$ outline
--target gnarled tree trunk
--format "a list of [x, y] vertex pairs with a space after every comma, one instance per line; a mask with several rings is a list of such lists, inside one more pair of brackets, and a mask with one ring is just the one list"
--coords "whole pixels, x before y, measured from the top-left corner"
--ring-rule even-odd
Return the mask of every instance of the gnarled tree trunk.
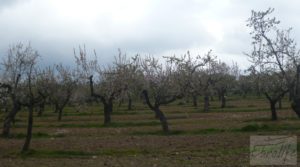
[[158, 108], [160, 107], [155, 107], [155, 109], [153, 110], [158, 117], [160, 121], [163, 131], [167, 133], [169, 132], [169, 129], [167, 120], [165, 116], [162, 111]]
[[149, 98], [148, 93], [146, 90], [143, 90], [142, 94], [144, 95], [146, 103], [151, 110], [154, 111], [155, 115], [160, 121], [162, 128], [163, 132], [168, 133], [169, 131], [168, 123], [166, 118], [162, 111], [159, 108], [160, 105], [159, 102], [155, 102], [156, 105], [154, 107], [151, 103]]
[[2, 136], [3, 135], [4, 137], [8, 137], [10, 135], [10, 131], [11, 125], [14, 120], [16, 115], [21, 108], [20, 104], [18, 102], [14, 102], [12, 110], [11, 110], [5, 118], [3, 126]]

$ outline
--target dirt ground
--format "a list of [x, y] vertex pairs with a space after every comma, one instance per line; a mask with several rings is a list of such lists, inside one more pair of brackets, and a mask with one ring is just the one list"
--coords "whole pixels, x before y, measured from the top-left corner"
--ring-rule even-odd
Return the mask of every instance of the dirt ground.
[[[279, 121], [270, 121], [270, 114], [267, 101], [263, 99], [229, 99], [226, 109], [219, 109], [220, 103], [216, 101], [211, 102], [210, 112], [206, 113], [202, 111], [202, 103], [196, 108], [189, 104], [182, 105], [179, 101], [161, 108], [167, 117], [171, 131], [168, 135], [162, 133], [159, 121], [154, 118], [154, 114], [142, 104], [135, 104], [134, 111], [127, 111], [125, 106], [115, 107], [112, 117], [112, 125], [103, 127], [102, 107], [96, 104], [85, 111], [77, 112], [71, 107], [65, 109], [62, 121], [57, 122], [57, 115], [49, 107], [41, 117], [34, 116], [33, 138], [30, 146], [31, 151], [26, 154], [19, 154], [25, 139], [27, 112], [19, 112], [12, 128], [11, 139], [0, 138], [0, 167], [38, 166], [39, 167], [75, 167], [79, 166], [90, 167], [108, 166], [123, 167], [131, 166], [142, 167], [158, 167], [165, 166], [169, 167], [227, 166], [249, 166], [249, 137], [255, 135], [295, 135], [300, 136], [300, 122], [289, 106], [289, 102], [285, 101], [282, 109], [278, 110]], [[4, 113], [1, 113], [0, 118], [4, 118]]]

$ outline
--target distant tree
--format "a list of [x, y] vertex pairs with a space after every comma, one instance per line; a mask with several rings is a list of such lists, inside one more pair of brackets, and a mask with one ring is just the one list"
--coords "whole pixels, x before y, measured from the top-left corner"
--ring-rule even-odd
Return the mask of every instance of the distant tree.
[[55, 68], [54, 72], [51, 74], [49, 71], [49, 77], [52, 82], [48, 83], [50, 84], [49, 89], [50, 90], [49, 97], [50, 101], [55, 105], [55, 110], [58, 114], [58, 120], [59, 122], [62, 118], [62, 114], [63, 110], [70, 100], [74, 90], [75, 90], [76, 86], [77, 80], [75, 77], [75, 75], [71, 69], [64, 66], [60, 64], [61, 65], [56, 65]]
[[188, 51], [187, 53], [180, 57], [173, 56], [169, 57], [166, 57], [168, 62], [172, 64], [176, 70], [176, 75], [179, 77], [176, 77], [176, 81], [180, 86], [180, 92], [187, 98], [192, 97], [193, 101], [193, 106], [196, 107], [198, 106], [198, 97], [201, 93], [201, 88], [199, 87], [199, 83], [201, 76], [199, 76], [197, 72], [200, 67], [205, 66], [205, 63], [200, 55], [199, 55], [195, 57], [191, 56], [190, 52]]
[[254, 93], [255, 89], [256, 90], [254, 85], [256, 85], [256, 82], [251, 78], [254, 78], [250, 75], [252, 74], [247, 74], [249, 75], [240, 75], [237, 81], [236, 93], [237, 93], [244, 98], [246, 98], [249, 94]]
[[214, 66], [214, 70], [213, 79], [214, 81], [212, 86], [217, 92], [219, 99], [221, 102], [221, 108], [225, 108], [226, 106], [226, 96], [225, 98], [226, 92], [227, 94], [229, 90], [232, 89], [235, 84], [236, 80], [236, 77], [238, 77], [237, 71], [238, 69], [237, 65], [233, 65], [232, 67], [228, 66], [226, 63], [219, 61]]
[[216, 56], [212, 55], [212, 51], [209, 51], [203, 58], [204, 63], [205, 61], [205, 66], [204, 66], [197, 72], [200, 77], [199, 78], [199, 87], [200, 87], [204, 97], [204, 111], [207, 112], [209, 111], [209, 98], [211, 95], [213, 91], [213, 86], [218, 80], [219, 79], [215, 77], [217, 73], [217, 67], [218, 63], [217, 58]]
[[115, 66], [119, 80], [123, 82], [122, 83], [124, 88], [121, 94], [119, 99], [121, 103], [124, 99], [128, 99], [127, 110], [132, 110], [133, 99], [139, 97], [141, 88], [142, 90], [143, 79], [141, 71], [138, 70], [139, 62], [138, 55], [135, 56], [131, 58], [126, 55], [127, 54], [122, 54], [121, 50], [119, 48], [119, 53], [118, 57], [115, 57], [115, 59], [113, 63]]
[[36, 83], [35, 82], [37, 90], [37, 91], [40, 97], [40, 101], [38, 103], [36, 108], [37, 110], [38, 116], [42, 116], [43, 111], [44, 113], [46, 103], [49, 101], [50, 94], [53, 93], [53, 84], [55, 81], [54, 74], [54, 69], [50, 66], [43, 69], [37, 69]]

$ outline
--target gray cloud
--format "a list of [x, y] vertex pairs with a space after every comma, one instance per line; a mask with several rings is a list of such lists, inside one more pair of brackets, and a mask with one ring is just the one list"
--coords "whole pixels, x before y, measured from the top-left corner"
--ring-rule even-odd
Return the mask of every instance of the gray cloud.
[[143, 1], [131, 0], [124, 2], [120, 0], [103, 1], [89, 0], [80, 0], [76, 1], [66, 0], [62, 1], [56, 0], [30, 0], [26, 1], [16, 0], [0, 0], [0, 34], [1, 38], [0, 45], [0, 56], [5, 54], [9, 44], [20, 42], [31, 42], [33, 47], [37, 49], [43, 57], [44, 64], [57, 62], [63, 62], [66, 64], [72, 64], [73, 58], [73, 48], [81, 44], [85, 44], [90, 51], [95, 48], [102, 62], [110, 62], [113, 56], [117, 54], [117, 49], [120, 48], [125, 52], [130, 53], [146, 53], [160, 55], [168, 53], [181, 55], [187, 50], [191, 50], [200, 52], [199, 54], [205, 53], [209, 48], [213, 49], [218, 54], [220, 58], [229, 62], [236, 60], [243, 65], [247, 64], [245, 56], [241, 53], [249, 51], [250, 47], [250, 39], [249, 31], [246, 26], [246, 21], [251, 13], [251, 9], [258, 10], [263, 10], [273, 6], [276, 9], [273, 15], [282, 21], [282, 27], [294, 27], [293, 35], [296, 41], [300, 41], [300, 24], [298, 21], [300, 1], [294, 0], [267, 0], [263, 1], [259, 0], [192, 0], [188, 1], [184, 0], [147, 0]]

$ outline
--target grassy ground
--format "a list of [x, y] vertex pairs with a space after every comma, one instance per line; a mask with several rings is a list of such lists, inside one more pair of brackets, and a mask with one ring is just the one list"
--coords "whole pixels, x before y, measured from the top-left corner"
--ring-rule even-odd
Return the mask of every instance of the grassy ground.
[[[154, 119], [154, 114], [141, 104], [136, 104], [134, 111], [126, 111], [126, 106], [116, 108], [112, 116], [113, 123], [109, 126], [103, 126], [102, 108], [98, 106], [92, 106], [85, 112], [76, 112], [72, 107], [66, 108], [61, 122], [57, 122], [57, 115], [48, 109], [42, 117], [34, 117], [33, 137], [31, 145], [31, 151], [26, 154], [19, 153], [24, 141], [26, 129], [27, 112], [20, 112], [17, 116], [16, 122], [12, 129], [12, 136], [8, 139], [0, 138], [0, 167], [39, 166], [49, 166], [53, 167], [66, 166], [83, 166], [87, 167], [110, 166], [136, 166], [140, 167], [145, 166], [157, 167], [166, 166], [174, 167], [191, 166], [249, 166], [249, 136], [254, 135], [300, 135], [300, 122], [290, 108], [290, 103], [284, 100], [283, 109], [278, 111], [279, 121], [270, 121], [270, 113], [266, 99], [237, 99], [228, 100], [227, 108], [220, 110], [218, 101], [211, 102], [211, 109], [209, 113], [203, 113], [201, 103], [198, 109], [188, 104], [183, 105], [178, 101], [170, 105], [162, 107], [162, 111], [166, 114], [170, 125], [171, 133], [167, 135], [162, 133], [159, 121]], [[0, 116], [3, 119], [3, 112]]]

